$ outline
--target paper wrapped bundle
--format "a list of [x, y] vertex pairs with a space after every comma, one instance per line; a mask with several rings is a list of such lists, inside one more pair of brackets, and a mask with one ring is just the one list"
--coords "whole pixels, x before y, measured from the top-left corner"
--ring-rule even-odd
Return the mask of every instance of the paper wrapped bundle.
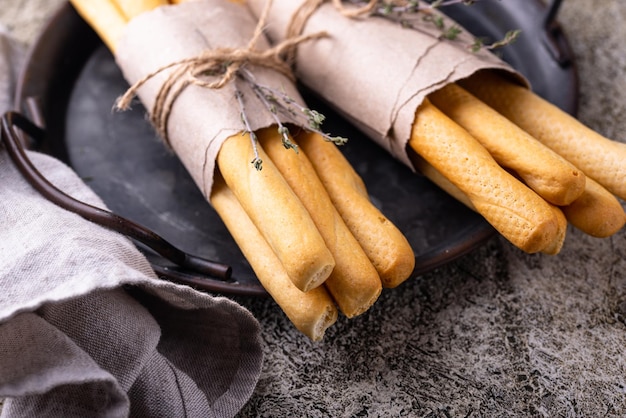
[[[301, 33], [328, 33], [326, 37], [297, 47], [294, 64], [297, 78], [327, 101], [373, 139], [407, 165], [412, 165], [405, 150], [415, 117], [415, 110], [429, 93], [484, 68], [499, 68], [515, 73], [511, 68], [492, 54], [484, 52], [470, 53], [463, 45], [472, 40], [465, 31], [460, 36], [459, 42], [447, 42], [441, 39], [441, 32], [432, 23], [424, 22], [421, 16], [411, 23], [419, 26], [419, 30], [411, 29], [385, 18], [365, 16], [350, 18], [330, 2], [312, 2], [308, 0], [274, 0], [266, 29], [269, 38], [273, 41], [281, 41], [298, 27], [300, 22], [305, 23]], [[257, 16], [266, 4], [266, 0], [249, 0], [249, 4]], [[303, 9], [312, 3], [323, 3], [307, 18]]]
[[[324, 331], [337, 319], [337, 308], [349, 318], [361, 314], [376, 301], [384, 285], [396, 285], [409, 277], [414, 265], [414, 255], [404, 236], [389, 220], [363, 242], [350, 227], [349, 215], [334, 205], [336, 193], [357, 193], [360, 201], [352, 204], [376, 219], [385, 218], [369, 201], [364, 186], [348, 163], [320, 131], [300, 129], [294, 138], [286, 130], [294, 123], [293, 109], [311, 115], [295, 86], [288, 66], [277, 57], [281, 47], [272, 49], [260, 31], [260, 25], [245, 6], [224, 0], [204, 0], [169, 4], [157, 1], [129, 12], [138, 2], [85, 1], [75, 0], [73, 4], [108, 45], [131, 88], [119, 101], [123, 108], [136, 93], [149, 112], [152, 123], [166, 143], [181, 160], [202, 192], [220, 215], [262, 284], [300, 330], [314, 340], [322, 338]], [[342, 190], [334, 191], [318, 175], [315, 161], [331, 153], [337, 169], [353, 181]], [[394, 250], [381, 262], [377, 261], [378, 252], [368, 250], [366, 241], [379, 242], [380, 233], [393, 240], [389, 247]], [[288, 107], [287, 112], [275, 111], [281, 104]]]
[[[593, 236], [610, 236], [624, 225], [626, 218], [619, 202], [607, 189], [615, 191], [610, 185], [622, 176], [626, 153], [621, 145], [604, 139], [578, 139], [583, 129], [568, 128], [578, 122], [531, 93], [526, 81], [509, 66], [485, 48], [470, 50], [475, 41], [464, 29], [453, 42], [442, 36], [441, 27], [459, 27], [432, 7], [422, 2], [412, 10], [414, 18], [407, 23], [408, 15], [402, 15], [401, 22], [388, 18], [389, 8], [406, 6], [407, 2], [389, 2], [371, 1], [361, 8], [338, 1], [308, 0], [276, 0], [270, 10], [266, 30], [271, 41], [278, 42], [296, 35], [323, 32], [328, 36], [293, 48], [291, 56], [297, 77], [396, 158], [429, 178], [483, 216], [508, 240], [526, 252], [559, 253], [564, 240], [568, 221]], [[583, 154], [594, 145], [583, 145], [573, 152], [567, 152], [571, 139], [554, 140], [544, 137], [542, 126], [551, 125], [550, 135], [558, 134], [560, 129], [580, 142], [603, 143], [602, 160], [612, 159], [609, 176], [603, 173], [602, 167], [588, 167]], [[249, 0], [250, 7], [257, 16], [265, 0]], [[524, 94], [533, 97], [514, 107], [509, 103]], [[503, 86], [516, 91], [503, 98]], [[553, 119], [542, 117], [547, 111]]]

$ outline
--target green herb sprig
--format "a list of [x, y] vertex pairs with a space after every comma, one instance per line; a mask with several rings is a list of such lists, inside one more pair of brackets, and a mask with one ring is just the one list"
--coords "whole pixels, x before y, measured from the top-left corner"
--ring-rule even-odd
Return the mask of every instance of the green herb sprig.
[[[272, 87], [259, 83], [251, 72], [244, 68], [240, 68], [238, 75], [240, 79], [247, 83], [263, 106], [271, 115], [275, 122], [284, 147], [298, 152], [298, 146], [290, 138], [290, 132], [279, 115], [284, 116], [291, 124], [318, 134], [326, 140], [342, 146], [347, 142], [347, 138], [339, 136], [332, 136], [320, 129], [326, 117], [319, 112], [304, 106], [284, 92]], [[258, 140], [252, 129], [246, 114], [241, 90], [236, 89], [236, 98], [240, 108], [241, 118], [245, 129], [243, 134], [248, 133], [252, 142], [255, 156], [251, 162], [257, 170], [262, 170], [262, 163], [258, 151]]]
[[[436, 0], [429, 3], [425, 3], [418, 0], [380, 0], [371, 15], [383, 17], [397, 22], [404, 27], [418, 30], [408, 17], [413, 17], [418, 14], [423, 14], [423, 21], [432, 23], [441, 33], [440, 38], [452, 41], [458, 40], [459, 36], [463, 31], [456, 23], [448, 24], [442, 16], [432, 13], [433, 10], [458, 4], [462, 4], [470, 6], [481, 0]], [[483, 39], [475, 38], [473, 43], [467, 46], [473, 52], [478, 52], [483, 49], [492, 50], [511, 44], [521, 35], [521, 30], [511, 30], [505, 34], [503, 38], [490, 44], [486, 44]], [[363, 0], [347, 0], [345, 1], [362, 7], [367, 3]]]

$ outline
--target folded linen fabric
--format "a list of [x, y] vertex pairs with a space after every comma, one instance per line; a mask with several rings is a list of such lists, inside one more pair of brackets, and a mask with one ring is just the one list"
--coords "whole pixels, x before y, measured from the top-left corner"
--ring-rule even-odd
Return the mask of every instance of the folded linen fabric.
[[[0, 398], [6, 398], [1, 417], [47, 416], [77, 417], [176, 416], [227, 417], [236, 415], [251, 395], [260, 373], [262, 356], [258, 322], [246, 309], [227, 298], [210, 295], [158, 279], [145, 258], [126, 237], [91, 223], [56, 206], [39, 195], [22, 177], [4, 149], [0, 146], [0, 300]], [[104, 209], [104, 204], [69, 167], [49, 156], [30, 151], [29, 157], [41, 172], [54, 184], [73, 197]], [[0, 111], [10, 110], [16, 72], [23, 53], [3, 31], [0, 35]]]

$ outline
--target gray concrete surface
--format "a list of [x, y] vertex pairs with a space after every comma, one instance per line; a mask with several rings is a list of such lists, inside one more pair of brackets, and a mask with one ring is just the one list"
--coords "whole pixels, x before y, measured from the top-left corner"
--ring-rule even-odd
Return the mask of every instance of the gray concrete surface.
[[[369, 313], [352, 320], [341, 319], [321, 343], [312, 343], [296, 332], [271, 300], [237, 299], [254, 313], [262, 325], [265, 350], [264, 369], [253, 397], [239, 416], [273, 416], [342, 417], [365, 416], [493, 417], [530, 416], [567, 417], [626, 416], [626, 230], [608, 239], [594, 239], [570, 228], [562, 253], [554, 257], [524, 254], [497, 237], [478, 250], [446, 266], [392, 290], [387, 290]], [[580, 76], [580, 120], [609, 137], [626, 142], [626, 20], [626, 2], [619, 0], [564, 0], [558, 17], [573, 47]], [[48, 15], [62, 0], [1, 0], [0, 21], [25, 42], [31, 42]]]

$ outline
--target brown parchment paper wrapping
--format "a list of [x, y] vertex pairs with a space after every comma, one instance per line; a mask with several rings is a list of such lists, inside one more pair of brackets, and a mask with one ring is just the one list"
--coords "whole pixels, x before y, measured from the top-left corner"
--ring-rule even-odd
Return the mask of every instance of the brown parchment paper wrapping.
[[[419, 29], [408, 28], [382, 17], [349, 18], [342, 15], [330, 2], [325, 2], [308, 20], [302, 33], [327, 32], [329, 36], [299, 46], [295, 59], [295, 69], [297, 77], [370, 137], [401, 161], [413, 169], [406, 150], [416, 109], [429, 93], [447, 84], [466, 77], [481, 69], [495, 68], [510, 72], [526, 85], [528, 83], [508, 65], [488, 51], [473, 53], [466, 48], [474, 39], [465, 30], [458, 41], [439, 40], [440, 33], [432, 23], [424, 22], [421, 15], [412, 21]], [[265, 28], [271, 42], [283, 41], [289, 23], [304, 0], [274, 0]], [[247, 0], [255, 16], [259, 15], [267, 0]], [[449, 25], [452, 20], [445, 18]]]
[[[164, 6], [140, 15], [129, 22], [116, 51], [116, 61], [130, 85], [167, 64], [199, 55], [203, 50], [221, 48], [245, 48], [253, 35], [257, 22], [245, 5], [232, 3], [226, 0], [200, 0], [169, 6]], [[169, 143], [205, 196], [209, 198], [213, 182], [216, 156], [222, 144], [227, 138], [244, 130], [240, 109], [235, 94], [234, 81], [217, 90], [190, 85], [183, 91], [174, 104], [168, 123]], [[253, 130], [273, 125], [275, 121], [260, 103], [247, 83], [237, 79], [237, 86], [243, 95], [247, 117]], [[259, 83], [283, 91], [296, 101], [304, 102], [290, 80], [282, 74], [260, 67], [247, 66]], [[154, 77], [138, 90], [138, 95], [142, 103], [149, 111], [162, 84], [172, 70], [166, 70]], [[263, 50], [270, 46], [264, 37], [256, 44], [256, 49]]]

